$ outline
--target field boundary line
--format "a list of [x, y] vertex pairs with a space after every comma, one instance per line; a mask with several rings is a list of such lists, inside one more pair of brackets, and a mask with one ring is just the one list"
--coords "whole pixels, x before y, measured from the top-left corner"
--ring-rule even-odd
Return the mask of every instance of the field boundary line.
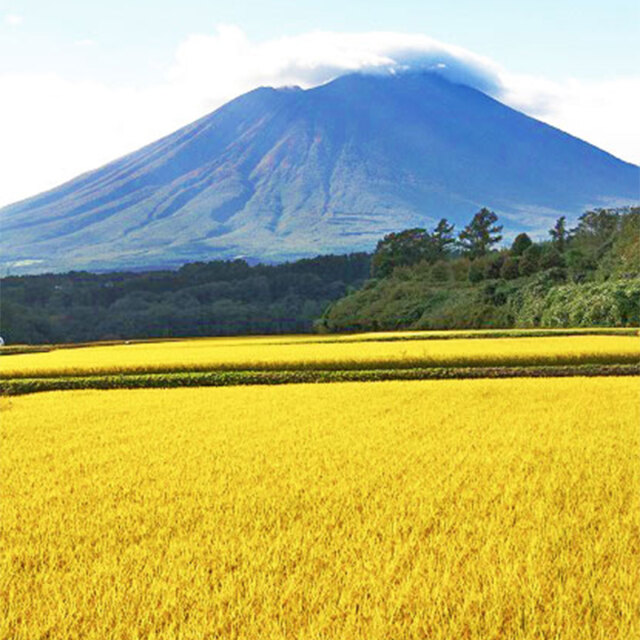
[[249, 370], [103, 375], [30, 378], [10, 378], [0, 380], [0, 394], [13, 396], [48, 391], [94, 389], [98, 390], [121, 389], [240, 386], [245, 385], [274, 385], [312, 383], [369, 382], [399, 380], [428, 380], [521, 378], [552, 377], [640, 376], [640, 364], [626, 364], [598, 365], [589, 364], [569, 366], [439, 367], [404, 369], [306, 370]]

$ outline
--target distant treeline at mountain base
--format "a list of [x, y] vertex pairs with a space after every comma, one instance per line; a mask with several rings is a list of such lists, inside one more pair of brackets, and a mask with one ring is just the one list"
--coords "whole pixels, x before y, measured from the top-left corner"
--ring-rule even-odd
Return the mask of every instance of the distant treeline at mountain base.
[[264, 265], [250, 266], [243, 260], [190, 263], [175, 271], [154, 271], [139, 273], [114, 273], [96, 274], [81, 272], [3, 278], [0, 282], [1, 301], [0, 334], [8, 345], [19, 343], [39, 344], [144, 338], [311, 332], [315, 321], [332, 301], [344, 296], [352, 288], [361, 286], [369, 274], [371, 256], [364, 252], [341, 256], [325, 256], [272, 266]]
[[250, 265], [241, 260], [190, 263], [175, 271], [94, 274], [86, 272], [6, 277], [1, 280], [0, 334], [7, 344], [42, 344], [142, 338], [319, 332], [338, 332], [407, 329], [450, 329], [543, 327], [640, 326], [640, 207], [619, 209], [600, 209], [583, 213], [574, 229], [566, 228], [564, 217], [557, 220], [546, 241], [534, 242], [525, 234], [518, 235], [509, 248], [496, 249], [503, 237], [496, 213], [482, 208], [458, 234], [445, 218], [430, 232], [418, 227], [387, 235], [379, 243], [374, 254], [358, 253], [341, 256], [321, 256], [278, 265]]

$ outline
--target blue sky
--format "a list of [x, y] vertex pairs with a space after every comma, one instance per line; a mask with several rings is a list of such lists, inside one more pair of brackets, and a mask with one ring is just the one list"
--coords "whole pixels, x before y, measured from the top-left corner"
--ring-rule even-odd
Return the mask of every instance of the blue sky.
[[396, 2], [256, 0], [217, 1], [115, 0], [100, 2], [73, 0], [0, 0], [0, 138], [5, 142], [0, 148], [0, 205], [34, 194], [138, 147], [219, 106], [228, 99], [259, 84], [298, 84], [312, 86], [346, 70], [401, 62], [407, 46], [434, 61], [438, 55], [452, 56], [497, 81], [502, 87], [495, 97], [637, 164], [640, 160], [640, 135], [635, 114], [640, 94], [640, 4], [637, 0], [583, 1], [460, 1], [453, 3], [400, 0]]

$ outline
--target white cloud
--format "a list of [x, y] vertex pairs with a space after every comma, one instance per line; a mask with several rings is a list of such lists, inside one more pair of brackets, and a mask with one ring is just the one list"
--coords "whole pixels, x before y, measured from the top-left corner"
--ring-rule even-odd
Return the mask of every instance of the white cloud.
[[97, 82], [72, 82], [53, 74], [40, 75], [0, 75], [0, 93], [4, 98], [0, 103], [0, 138], [3, 142], [0, 149], [0, 206], [52, 187], [152, 141], [200, 115], [198, 109], [175, 97], [169, 86], [135, 89], [110, 87]]
[[634, 108], [640, 99], [640, 76], [596, 82], [570, 79], [563, 83], [512, 73], [491, 60], [461, 48], [439, 42], [422, 35], [377, 32], [354, 34], [318, 32], [254, 43], [236, 26], [221, 26], [211, 35], [191, 35], [180, 46], [162, 84], [132, 88], [114, 87], [98, 82], [72, 82], [58, 75], [0, 75], [0, 139], [4, 142], [0, 148], [0, 206], [43, 190], [137, 148], [201, 116], [234, 97], [259, 85], [314, 87], [350, 70], [385, 73], [418, 67], [434, 69], [453, 80], [472, 85], [521, 110], [595, 144], [627, 160], [640, 162], [640, 141]]
[[15, 14], [6, 14], [4, 17], [4, 23], [9, 26], [14, 27], [21, 25], [24, 21], [23, 16]]
[[89, 38], [84, 38], [86, 39], [81, 39], [74, 42], [73, 45], [76, 47], [88, 47], [96, 45], [95, 41]]
[[588, 81], [570, 78], [563, 82], [552, 82], [541, 78], [505, 73], [503, 77], [504, 91], [497, 97], [511, 106], [603, 149], [627, 161], [640, 164], [640, 129], [637, 116], [637, 107], [640, 102], [640, 75], [628, 77], [612, 77], [606, 80]]
[[499, 68], [490, 60], [459, 47], [442, 43], [422, 35], [379, 32], [348, 34], [328, 32], [315, 32], [253, 44], [237, 26], [222, 25], [214, 35], [192, 35], [178, 47], [175, 63], [168, 72], [170, 80], [192, 90], [205, 91], [209, 96], [209, 101], [217, 101], [219, 95], [231, 88], [239, 93], [259, 85], [297, 85], [308, 87], [324, 83], [344, 73], [357, 71], [382, 72], [396, 71], [417, 66], [438, 70], [454, 80], [471, 84], [485, 91], [498, 90]]

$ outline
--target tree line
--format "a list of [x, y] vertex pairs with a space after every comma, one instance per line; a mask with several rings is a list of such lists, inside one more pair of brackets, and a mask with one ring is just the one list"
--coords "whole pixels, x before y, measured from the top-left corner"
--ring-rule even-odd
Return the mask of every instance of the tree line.
[[314, 322], [331, 302], [358, 288], [369, 276], [370, 254], [356, 253], [342, 256], [322, 256], [279, 265], [250, 265], [244, 260], [215, 261], [188, 263], [176, 271], [120, 272], [97, 274], [79, 271], [66, 273], [1, 278], [2, 310], [0, 317], [0, 334], [9, 345], [19, 343], [37, 344], [79, 342], [136, 338], [200, 336], [311, 332]]
[[535, 241], [525, 233], [518, 234], [509, 245], [502, 244], [502, 226], [494, 212], [482, 208], [456, 236], [454, 226], [443, 218], [430, 232], [420, 227], [386, 235], [381, 239], [372, 258], [371, 277], [360, 289], [331, 304], [316, 326], [322, 331], [358, 331], [403, 329], [492, 328], [522, 326], [637, 326], [640, 322], [640, 207], [589, 210], [582, 214], [570, 229], [565, 217], [558, 218], [544, 239]]
[[534, 241], [523, 232], [507, 246], [501, 245], [503, 228], [495, 213], [483, 207], [459, 232], [444, 218], [433, 229], [413, 228], [384, 236], [374, 252], [312, 258], [279, 265], [250, 265], [244, 260], [199, 262], [187, 264], [175, 271], [97, 273], [79, 272], [6, 277], [0, 280], [1, 301], [0, 334], [8, 344], [25, 343], [37, 344], [142, 338], [310, 332], [314, 329], [333, 331], [414, 328], [459, 328], [570, 323], [630, 324], [640, 311], [640, 208], [597, 209], [583, 213], [574, 228], [568, 228], [564, 217], [558, 219], [544, 241]]
[[413, 228], [386, 235], [377, 245], [371, 264], [371, 276], [375, 278], [389, 277], [396, 269], [421, 263], [432, 265], [444, 260], [464, 260], [470, 282], [500, 278], [508, 280], [531, 275], [541, 270], [566, 267], [576, 281], [587, 279], [616, 241], [620, 250], [617, 255], [623, 268], [628, 265], [630, 274], [637, 268], [632, 240], [637, 237], [640, 208], [627, 208], [590, 210], [581, 215], [575, 228], [568, 229], [565, 216], [560, 217], [549, 231], [547, 241], [534, 242], [527, 233], [519, 233], [508, 248], [495, 249], [502, 240], [503, 225], [498, 224], [498, 215], [483, 207], [455, 237], [455, 226], [443, 217], [430, 233], [424, 228]]

